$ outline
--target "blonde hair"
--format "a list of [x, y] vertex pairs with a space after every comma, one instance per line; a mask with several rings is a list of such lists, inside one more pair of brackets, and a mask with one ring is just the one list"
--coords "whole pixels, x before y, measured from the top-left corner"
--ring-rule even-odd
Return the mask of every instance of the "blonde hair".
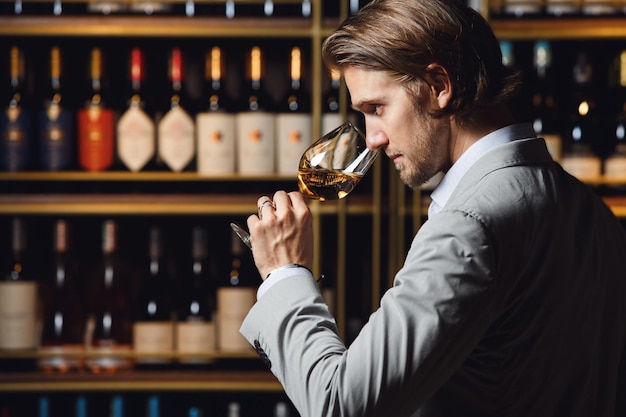
[[434, 116], [438, 117], [453, 115], [461, 122], [471, 119], [472, 113], [478, 108], [497, 103], [504, 103], [517, 93], [521, 78], [520, 74], [503, 65], [500, 46], [490, 26], [482, 16], [459, 0], [373, 0], [356, 14], [348, 18], [325, 40], [322, 50], [323, 57], [328, 67], [338, 69], [349, 66], [386, 72], [404, 85], [412, 95], [416, 91], [415, 84], [423, 81], [429, 64], [436, 63], [445, 68], [453, 85], [453, 96], [451, 104]]

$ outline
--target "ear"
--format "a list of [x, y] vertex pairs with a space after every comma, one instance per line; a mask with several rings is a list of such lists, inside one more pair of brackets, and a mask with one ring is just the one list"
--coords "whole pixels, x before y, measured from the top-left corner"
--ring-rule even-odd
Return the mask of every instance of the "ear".
[[452, 98], [452, 84], [447, 70], [439, 64], [434, 63], [427, 66], [426, 70], [425, 79], [429, 85], [431, 97], [434, 98], [437, 104], [440, 109], [446, 108]]

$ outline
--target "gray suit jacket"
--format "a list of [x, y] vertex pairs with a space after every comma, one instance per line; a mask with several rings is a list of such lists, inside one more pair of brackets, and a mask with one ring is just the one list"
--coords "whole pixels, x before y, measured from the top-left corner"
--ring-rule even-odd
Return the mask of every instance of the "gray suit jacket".
[[626, 239], [622, 226], [592, 190], [563, 171], [549, 156], [543, 140], [528, 139], [500, 146], [480, 159], [464, 177], [442, 211], [423, 225], [414, 239], [404, 265], [395, 278], [394, 286], [383, 295], [380, 306], [348, 349], [338, 337], [334, 321], [310, 276], [297, 276], [277, 283], [254, 305], [240, 330], [264, 357], [303, 417], [334, 416], [533, 416], [602, 417], [626, 415]]

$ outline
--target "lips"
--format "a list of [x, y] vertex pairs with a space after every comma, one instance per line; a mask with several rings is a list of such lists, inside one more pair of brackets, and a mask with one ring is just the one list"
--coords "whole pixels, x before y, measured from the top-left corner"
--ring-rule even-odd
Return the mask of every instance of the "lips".
[[402, 155], [400, 154], [387, 154], [387, 156], [392, 162], [396, 163], [400, 159]]

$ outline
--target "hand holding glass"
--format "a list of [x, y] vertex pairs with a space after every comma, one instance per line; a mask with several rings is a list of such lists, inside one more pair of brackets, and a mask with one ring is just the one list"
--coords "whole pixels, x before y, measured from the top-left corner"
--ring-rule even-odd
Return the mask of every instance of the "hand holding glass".
[[[374, 162], [379, 152], [367, 148], [364, 135], [351, 122], [347, 122], [328, 133], [312, 144], [304, 153], [301, 158], [298, 170], [298, 187], [301, 194], [308, 198], [322, 201], [329, 200], [337, 200], [346, 197], [357, 185]], [[249, 234], [236, 224], [230, 223], [233, 229], [247, 246], [251, 248]]]

